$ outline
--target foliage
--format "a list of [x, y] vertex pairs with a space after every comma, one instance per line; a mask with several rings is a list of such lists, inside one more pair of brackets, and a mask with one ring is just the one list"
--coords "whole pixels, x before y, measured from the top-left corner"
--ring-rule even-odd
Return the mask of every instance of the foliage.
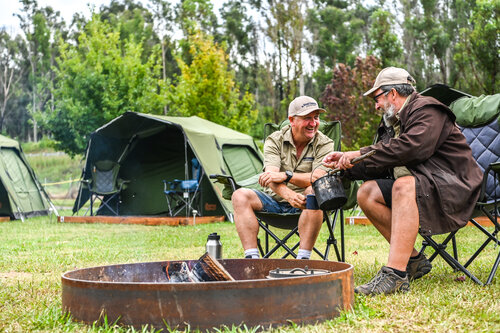
[[378, 9], [372, 14], [371, 18], [370, 37], [372, 41], [371, 49], [378, 57], [382, 62], [382, 67], [385, 67], [397, 65], [401, 55], [402, 55], [402, 50], [397, 35], [392, 30], [394, 23], [394, 18], [392, 14], [382, 9]]
[[477, 7], [473, 10], [472, 21], [473, 29], [462, 28], [460, 31], [460, 41], [457, 45], [454, 60], [463, 68], [471, 69], [468, 71], [462, 70], [460, 75], [463, 81], [468, 82], [470, 89], [479, 93], [494, 94], [500, 92], [500, 80], [498, 79], [500, 71], [500, 46], [499, 39], [500, 23], [499, 19], [500, 15], [500, 1], [496, 0], [477, 0]]
[[199, 31], [189, 37], [190, 53], [192, 60], [191, 64], [186, 64], [179, 55], [177, 59], [181, 72], [176, 86], [171, 86], [169, 110], [170, 114], [186, 116], [196, 115], [200, 117], [229, 127], [239, 131], [247, 133], [258, 115], [254, 107], [253, 95], [245, 91], [240, 98], [240, 89], [234, 81], [234, 73], [228, 69], [227, 56], [222, 48], [213, 42], [212, 38]]
[[317, 57], [321, 68], [333, 69], [336, 63], [344, 63], [349, 65], [353, 65], [355, 61], [355, 51], [362, 41], [362, 30], [365, 26], [365, 22], [361, 18], [356, 15], [356, 11], [350, 6], [354, 1], [342, 0], [337, 1], [321, 0], [316, 0], [317, 8], [308, 9], [308, 25], [312, 32], [314, 37], [309, 47], [314, 55]]
[[376, 76], [381, 69], [381, 65], [379, 60], [373, 56], [369, 56], [365, 58], [358, 57], [353, 68], [340, 63], [334, 70], [332, 82], [326, 88], [321, 99], [328, 111], [327, 118], [331, 120], [340, 120], [342, 125], [342, 138], [344, 150], [355, 149], [371, 144], [380, 120], [380, 116], [375, 109], [373, 101], [369, 98], [363, 97], [363, 93], [371, 88]]
[[164, 89], [166, 84], [160, 79], [160, 70], [155, 54], [151, 55], [146, 63], [141, 62], [142, 45], [133, 41], [120, 41], [118, 30], [101, 21], [98, 15], [94, 15], [79, 38], [77, 47], [64, 42], [61, 46], [61, 55], [58, 59], [57, 80], [57, 85], [54, 92], [56, 102], [54, 112], [48, 112], [45, 117], [41, 118], [45, 127], [50, 130], [57, 142], [57, 147], [71, 155], [82, 153], [85, 149], [89, 134], [93, 131], [126, 111], [153, 113], [160, 113], [165, 101]]

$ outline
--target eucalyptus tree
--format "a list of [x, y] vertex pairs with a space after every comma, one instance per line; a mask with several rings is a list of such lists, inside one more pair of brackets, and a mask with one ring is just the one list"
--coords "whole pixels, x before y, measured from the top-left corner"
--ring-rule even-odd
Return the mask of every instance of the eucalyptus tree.
[[[361, 53], [361, 48], [363, 40], [363, 32], [368, 31], [367, 26], [367, 14], [368, 14], [360, 2], [349, 0], [313, 0], [313, 6], [307, 11], [307, 25], [312, 34], [312, 38], [307, 45], [310, 53], [315, 57], [316, 61], [315, 71], [314, 75], [322, 92], [326, 85], [332, 78], [332, 71], [335, 67], [337, 63], [343, 63], [349, 65], [353, 65], [357, 54]], [[366, 14], [360, 17], [360, 13]]]
[[4, 128], [4, 120], [10, 114], [13, 109], [10, 102], [12, 98], [19, 94], [20, 86], [20, 81], [23, 76], [22, 59], [20, 49], [23, 42], [19, 35], [13, 38], [4, 30], [0, 30], [0, 132], [3, 132]]
[[118, 28], [120, 33], [120, 40], [124, 41], [128, 40], [132, 40], [137, 43], [141, 43], [143, 51], [142, 58], [145, 62], [151, 54], [154, 46], [158, 44], [159, 40], [154, 30], [154, 18], [152, 13], [138, 1], [130, 0], [112, 0], [108, 5], [102, 5], [98, 12], [103, 21], [108, 21], [110, 25]]
[[376, 55], [382, 62], [382, 67], [387, 67], [393, 65], [399, 66], [401, 61], [402, 49], [399, 39], [395, 32], [395, 20], [393, 15], [389, 12], [379, 8], [372, 13], [371, 18], [371, 24], [369, 32], [371, 43], [369, 47], [369, 53]]
[[500, 24], [499, 20], [500, 14], [500, 2], [497, 0], [478, 0], [474, 9], [473, 9], [469, 27], [462, 27], [460, 30], [459, 41], [456, 46], [456, 52], [453, 58], [462, 69], [459, 73], [459, 86], [469, 90], [471, 93], [480, 94], [494, 94], [500, 92]]
[[230, 0], [224, 3], [220, 11], [221, 21], [221, 30], [222, 42], [226, 44], [229, 64], [236, 72], [236, 79], [243, 86], [248, 86], [249, 90], [254, 92], [257, 102], [258, 100], [259, 90], [257, 86], [257, 78], [259, 66], [258, 30], [257, 23], [252, 17], [246, 4], [238, 0]]
[[[264, 63], [261, 69], [266, 69], [270, 72], [260, 78], [267, 79], [271, 81], [264, 84], [273, 90], [268, 92], [269, 101], [268, 105], [272, 108], [273, 112], [272, 120], [277, 123], [285, 118], [288, 103], [298, 94], [304, 91], [303, 87], [304, 63], [305, 17], [306, 0], [286, 0], [282, 1], [270, 0], [249, 0], [249, 4], [259, 13], [260, 20], [260, 28], [264, 35], [261, 51], [264, 59]], [[261, 96], [258, 100], [263, 100]]]
[[46, 111], [52, 111], [54, 108], [54, 99], [51, 92], [54, 81], [54, 74], [53, 70], [55, 63], [55, 59], [59, 51], [57, 46], [58, 40], [66, 38], [66, 25], [59, 12], [52, 9], [52, 7], [39, 7], [36, 0], [20, 0], [22, 7], [21, 13], [16, 14], [20, 21], [20, 26], [25, 36], [26, 40], [30, 70], [29, 85], [31, 100], [29, 107], [33, 123], [33, 139], [35, 142], [38, 138], [38, 131], [37, 116]]

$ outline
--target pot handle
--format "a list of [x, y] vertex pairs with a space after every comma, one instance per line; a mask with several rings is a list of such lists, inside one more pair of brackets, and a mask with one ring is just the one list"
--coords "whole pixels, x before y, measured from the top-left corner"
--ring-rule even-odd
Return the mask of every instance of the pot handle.
[[[365, 159], [366, 158], [371, 156], [375, 154], [377, 152], [374, 150], [372, 150], [358, 157], [353, 159], [351, 162], [351, 164], [355, 164]], [[330, 170], [328, 171], [328, 175], [337, 173], [338, 172], [342, 169], [339, 168], [334, 168], [336, 169]], [[311, 172], [310, 182], [313, 183], [312, 180], [312, 176], [314, 172], [321, 164], [320, 164], [314, 168]]]

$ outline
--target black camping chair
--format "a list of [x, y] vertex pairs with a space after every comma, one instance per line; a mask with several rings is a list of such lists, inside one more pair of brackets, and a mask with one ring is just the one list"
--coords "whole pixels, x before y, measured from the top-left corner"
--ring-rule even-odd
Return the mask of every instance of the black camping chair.
[[[274, 254], [280, 248], [284, 249], [285, 253], [282, 258], [290, 256], [296, 258], [296, 251], [299, 246], [299, 242], [290, 246], [287, 244], [294, 235], [298, 235], [298, 224], [300, 213], [296, 214], [282, 214], [263, 212], [255, 212], [259, 225], [265, 231], [264, 247], [259, 240], [257, 241], [262, 258], [268, 258]], [[322, 252], [315, 246], [312, 250], [324, 260], [328, 260], [332, 245], [338, 261], [345, 261], [344, 225], [343, 224], [344, 216], [343, 209], [340, 208], [333, 211], [323, 211], [323, 221], [327, 226], [329, 234], [324, 251]], [[230, 200], [232, 193], [237, 189], [241, 187], [246, 187], [259, 189], [258, 181], [258, 174], [248, 179], [236, 182], [233, 177], [225, 175], [212, 175], [209, 177], [225, 185], [223, 193], [224, 198]], [[320, 130], [334, 141], [336, 151], [340, 150], [341, 126], [340, 122], [336, 121], [330, 122], [321, 122]], [[264, 130], [265, 137], [266, 136], [288, 124], [288, 119], [280, 124], [266, 124]], [[348, 196], [350, 199], [346, 205], [353, 205], [352, 198], [356, 196], [357, 186], [352, 186]], [[279, 237], [270, 227], [281, 229], [290, 230], [284, 237]], [[340, 223], [340, 249], [337, 239], [334, 234], [337, 223]], [[271, 247], [271, 238], [275, 244]]]
[[[429, 258], [430, 262], [439, 255], [456, 271], [461, 271], [476, 283], [482, 285], [484, 284], [473, 274], [467, 268], [486, 248], [488, 244], [492, 243], [498, 252], [498, 254], [487, 279], [485, 283], [486, 285], [491, 283], [500, 263], [500, 240], [499, 236], [500, 228], [498, 221], [500, 202], [500, 125], [496, 116], [493, 121], [484, 126], [475, 128], [462, 128], [462, 132], [471, 148], [473, 155], [481, 169], [484, 171], [483, 180], [479, 200], [475, 204], [475, 210], [473, 215], [470, 219], [470, 223], [478, 229], [487, 237], [483, 243], [464, 265], [461, 264], [458, 259], [457, 241], [455, 236], [457, 232], [463, 228], [448, 234], [444, 240], [440, 244], [431, 236], [421, 236], [424, 238], [423, 245], [420, 252], [424, 252], [427, 246], [432, 247], [435, 251]], [[474, 219], [479, 216], [485, 216], [493, 223], [494, 229], [490, 232]], [[451, 241], [452, 246], [453, 256], [446, 251], [447, 246]]]
[[[119, 215], [120, 194], [126, 187], [129, 181], [119, 178], [120, 163], [108, 160], [101, 160], [103, 161], [98, 161], [92, 166], [91, 173], [91, 178], [82, 180], [82, 182], [88, 189], [90, 193], [90, 207], [88, 211], [90, 211], [90, 215], [94, 215], [93, 208], [96, 200], [99, 199], [101, 203], [99, 208], [96, 213], [97, 215], [101, 209], [106, 208], [114, 215]], [[113, 204], [116, 207], [112, 207]]]
[[166, 197], [170, 217], [171, 216], [176, 216], [185, 209], [187, 217], [190, 214], [201, 216], [200, 199], [201, 189], [200, 187], [204, 171], [196, 157], [191, 160], [192, 170], [192, 179], [184, 180], [175, 179], [172, 181], [163, 180], [164, 186], [164, 193]]

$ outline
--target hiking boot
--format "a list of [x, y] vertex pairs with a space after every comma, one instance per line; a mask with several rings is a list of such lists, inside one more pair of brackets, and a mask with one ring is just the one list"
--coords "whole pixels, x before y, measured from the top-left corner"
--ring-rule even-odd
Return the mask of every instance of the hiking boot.
[[420, 278], [431, 271], [432, 265], [423, 253], [421, 253], [415, 258], [410, 258], [406, 268], [407, 273], [410, 281], [412, 281]]
[[398, 292], [405, 292], [409, 291], [409, 283], [408, 276], [403, 278], [398, 275], [389, 267], [383, 266], [374, 278], [369, 282], [363, 285], [361, 285], [355, 288], [355, 293], [369, 295], [386, 294], [390, 294]]

